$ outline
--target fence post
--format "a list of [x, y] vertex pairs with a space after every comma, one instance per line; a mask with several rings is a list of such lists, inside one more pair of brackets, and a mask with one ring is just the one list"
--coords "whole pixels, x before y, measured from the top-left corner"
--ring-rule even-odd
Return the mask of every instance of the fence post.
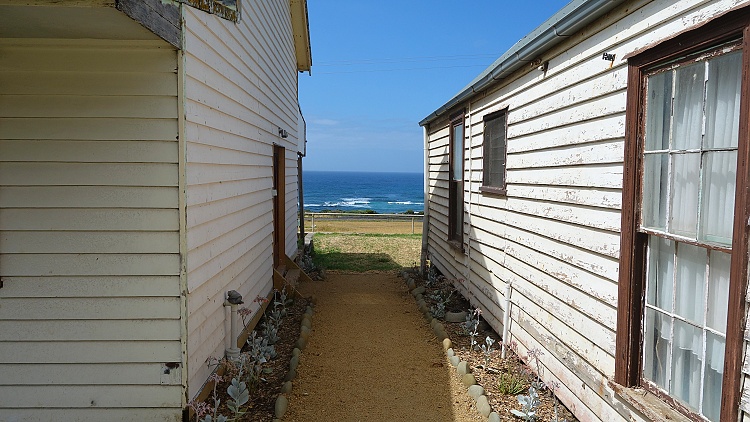
[[414, 230], [415, 228], [415, 219], [413, 216], [411, 219], [412, 230], [412, 234], [416, 233], [415, 232]]
[[311, 228], [314, 233], [315, 231], [315, 225], [314, 221], [315, 215], [313, 212], [311, 215]]

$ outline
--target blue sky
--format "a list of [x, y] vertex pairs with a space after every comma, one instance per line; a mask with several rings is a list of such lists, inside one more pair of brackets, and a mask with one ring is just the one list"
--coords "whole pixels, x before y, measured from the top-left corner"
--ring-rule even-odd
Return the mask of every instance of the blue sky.
[[301, 107], [307, 123], [307, 154], [303, 165], [305, 170], [399, 172], [423, 172], [423, 134], [418, 122], [445, 103], [515, 43], [564, 6], [569, 0], [504, 1], [474, 0], [468, 2], [443, 0], [426, 1], [404, 0], [308, 0], [308, 6], [313, 62], [312, 75], [300, 74], [299, 92]]

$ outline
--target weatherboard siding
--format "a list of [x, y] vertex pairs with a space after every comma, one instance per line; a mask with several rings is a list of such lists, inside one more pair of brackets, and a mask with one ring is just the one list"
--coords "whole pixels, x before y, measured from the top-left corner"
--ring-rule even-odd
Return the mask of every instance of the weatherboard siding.
[[[517, 72], [495, 89], [459, 106], [465, 109], [464, 238], [465, 254], [447, 244], [448, 121], [442, 117], [428, 126], [430, 185], [428, 245], [429, 257], [449, 278], [467, 280], [456, 283], [466, 289], [474, 305], [483, 309], [493, 327], [501, 333], [506, 283], [512, 283], [511, 332], [523, 357], [532, 347], [543, 350], [544, 377], [548, 380], [557, 379], [564, 386], [558, 395], [581, 421], [643, 419], [641, 415], [628, 411], [606, 384], [614, 375], [614, 365], [623, 151], [626, 100], [627, 66], [623, 56], [664, 39], [746, 1], [632, 1], [622, 5], [542, 56], [550, 62], [547, 72], [527, 68]], [[507, 197], [480, 192], [482, 177], [483, 116], [508, 107]], [[604, 52], [617, 55], [613, 66], [601, 59]], [[750, 396], [746, 387], [741, 409], [750, 410]], [[744, 374], [750, 374], [746, 358]]]
[[181, 363], [180, 316], [180, 266], [178, 200], [178, 151], [177, 52], [163, 41], [30, 40], [18, 41], [0, 39], [0, 278], [0, 420], [116, 419], [116, 415], [144, 420], [180, 420], [184, 396], [180, 369], [164, 373], [166, 363]]
[[[257, 311], [260, 306], [252, 301], [258, 296], [267, 296], [272, 289], [273, 217], [273, 145], [285, 146], [286, 180], [280, 183], [286, 188], [286, 254], [292, 256], [296, 253], [297, 201], [297, 153], [303, 140], [298, 132], [300, 114], [297, 102], [297, 72], [288, 1], [275, 0], [267, 2], [244, 2], [240, 22], [234, 23], [189, 7], [184, 7], [185, 32], [185, 99], [187, 259], [188, 319], [187, 340], [189, 397], [195, 396], [210, 373], [209, 358], [223, 357], [228, 338], [227, 308], [222, 305], [227, 290], [237, 290], [244, 296], [245, 306]], [[280, 127], [288, 132], [288, 138], [282, 139], [277, 131]]]

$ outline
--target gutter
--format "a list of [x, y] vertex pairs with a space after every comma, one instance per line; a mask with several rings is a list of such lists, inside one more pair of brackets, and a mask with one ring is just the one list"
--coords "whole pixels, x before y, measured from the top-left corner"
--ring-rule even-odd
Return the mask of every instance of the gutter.
[[626, 1], [627, 0], [573, 0], [567, 5], [533, 31], [520, 40], [461, 91], [446, 103], [421, 121], [420, 126], [427, 125], [459, 104], [498, 82], [506, 78], [526, 64], [532, 62], [542, 54], [563, 41], [590, 23]]

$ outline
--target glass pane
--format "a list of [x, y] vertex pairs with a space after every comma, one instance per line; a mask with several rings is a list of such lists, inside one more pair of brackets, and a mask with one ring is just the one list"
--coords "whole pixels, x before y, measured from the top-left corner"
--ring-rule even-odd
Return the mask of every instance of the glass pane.
[[714, 151], [704, 153], [704, 180], [701, 216], [701, 240], [727, 245], [731, 245], [734, 217], [734, 203], [735, 195], [737, 151]]
[[668, 184], [668, 154], [650, 154], [645, 156], [644, 160], [643, 191], [642, 211], [643, 219], [642, 226], [657, 229], [666, 230], [666, 215]]
[[643, 377], [652, 381], [665, 390], [667, 389], [667, 376], [669, 345], [669, 339], [671, 331], [671, 325], [669, 317], [661, 313], [650, 308], [646, 308], [645, 312], [644, 335], [644, 350]]
[[700, 402], [701, 378], [703, 347], [702, 330], [679, 320], [674, 320], [674, 338], [672, 352], [672, 374], [670, 384], [670, 394], [676, 397], [694, 409], [698, 410]]
[[676, 76], [674, 107], [674, 118], [673, 149], [679, 150], [690, 149], [699, 149], [701, 145], [703, 118], [703, 97], [705, 82], [705, 63], [701, 62], [692, 65], [677, 68], [675, 72]]
[[718, 57], [709, 61], [709, 73], [707, 85], [706, 114], [706, 148], [738, 147], [739, 116], [741, 85], [742, 57], [740, 52], [735, 52]]
[[708, 332], [706, 342], [706, 360], [703, 390], [703, 414], [712, 421], [719, 422], [721, 398], [725, 346], [725, 339], [712, 333]]
[[453, 180], [463, 180], [463, 125], [457, 125], [453, 127], [453, 169], [452, 174]]
[[669, 149], [669, 141], [671, 110], [672, 92], [672, 71], [657, 74], [649, 77], [647, 82], [648, 88], [646, 127], [645, 151], [664, 150]]
[[707, 259], [707, 249], [682, 243], [677, 243], [676, 250], [677, 255], [676, 262], [675, 313], [685, 318], [703, 326], [704, 320], [705, 278]]
[[647, 303], [660, 308], [668, 312], [672, 312], [672, 303], [674, 283], [673, 277], [674, 257], [674, 242], [670, 240], [655, 236], [649, 236], [648, 241], [648, 258]]
[[709, 264], [708, 293], [707, 326], [723, 333], [726, 333], [727, 309], [728, 304], [729, 284], [731, 255], [729, 254], [717, 251], [711, 251]]
[[697, 228], [698, 206], [698, 199], [700, 187], [700, 153], [673, 154], [672, 179], [673, 179], [672, 192], [672, 199], [669, 232], [692, 238], [696, 237]]

